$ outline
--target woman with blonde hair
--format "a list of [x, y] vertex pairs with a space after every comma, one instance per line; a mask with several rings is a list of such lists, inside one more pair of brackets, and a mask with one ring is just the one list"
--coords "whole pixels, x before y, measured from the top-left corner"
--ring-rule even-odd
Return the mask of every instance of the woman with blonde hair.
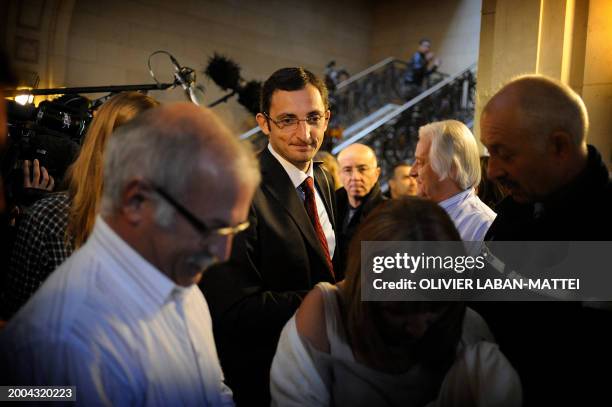
[[68, 189], [68, 195], [70, 202], [70, 211], [66, 233], [67, 239], [71, 239], [75, 250], [84, 244], [93, 227], [102, 192], [103, 180], [103, 155], [106, 142], [113, 131], [141, 112], [160, 104], [152, 98], [136, 92], [126, 92], [118, 95], [109, 100], [101, 107], [92, 123], [79, 155], [68, 171], [69, 184]]
[[97, 112], [88, 130], [78, 157], [68, 170], [66, 181], [68, 191], [55, 193], [35, 203], [20, 220], [13, 248], [11, 252], [4, 296], [3, 317], [8, 318], [20, 308], [38, 288], [53, 270], [63, 262], [74, 250], [84, 244], [92, 229], [98, 208], [103, 186], [103, 157], [105, 145], [113, 131], [140, 113], [160, 105], [155, 99], [137, 92], [125, 92], [114, 96], [103, 104]]

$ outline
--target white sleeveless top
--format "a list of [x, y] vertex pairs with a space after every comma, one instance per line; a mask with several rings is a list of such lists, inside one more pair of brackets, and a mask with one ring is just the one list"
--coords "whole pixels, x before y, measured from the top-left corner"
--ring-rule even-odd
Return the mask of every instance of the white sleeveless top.
[[518, 376], [496, 345], [486, 324], [479, 314], [468, 308], [464, 319], [462, 336], [456, 361], [447, 373], [441, 384], [428, 372], [420, 366], [416, 366], [408, 371], [397, 375], [380, 372], [357, 362], [347, 340], [339, 305], [339, 288], [328, 283], [320, 283], [315, 287], [323, 293], [327, 335], [330, 346], [330, 354], [317, 351], [303, 338], [299, 336], [295, 324], [295, 315], [283, 329], [271, 371], [271, 389], [273, 405], [284, 406], [451, 406], [521, 406], [521, 388]]

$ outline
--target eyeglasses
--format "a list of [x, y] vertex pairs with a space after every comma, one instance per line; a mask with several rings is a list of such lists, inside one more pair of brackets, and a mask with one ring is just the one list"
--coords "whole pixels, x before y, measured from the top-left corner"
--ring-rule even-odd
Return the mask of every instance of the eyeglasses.
[[187, 209], [178, 202], [162, 188], [153, 184], [150, 187], [157, 193], [179, 213], [199, 232], [204, 237], [210, 237], [210, 235], [225, 236], [233, 236], [245, 230], [249, 227], [249, 222], [245, 221], [234, 226], [227, 226], [216, 228], [212, 228], [208, 226]]
[[299, 119], [294, 116], [290, 116], [284, 117], [279, 120], [275, 120], [270, 117], [267, 112], [263, 115], [269, 120], [273, 122], [279, 129], [287, 131], [291, 131], [297, 129], [299, 122], [306, 122], [310, 126], [317, 128], [321, 127], [322, 125], [329, 117], [327, 112], [323, 115], [316, 113], [310, 115], [304, 119]]

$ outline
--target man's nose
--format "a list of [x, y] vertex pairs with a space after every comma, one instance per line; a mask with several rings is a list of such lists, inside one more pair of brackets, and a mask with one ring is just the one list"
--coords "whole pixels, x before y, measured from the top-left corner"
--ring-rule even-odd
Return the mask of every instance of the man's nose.
[[296, 132], [299, 138], [305, 141], [309, 141], [311, 137], [311, 129], [309, 124], [305, 121], [299, 121], [297, 125], [297, 127]]
[[353, 169], [351, 172], [350, 179], [353, 180], [357, 181], [363, 179], [363, 174], [357, 169]]
[[209, 247], [210, 253], [216, 257], [220, 262], [226, 261], [229, 259], [231, 252], [233, 237], [231, 236], [219, 236], [214, 239], [214, 241]]

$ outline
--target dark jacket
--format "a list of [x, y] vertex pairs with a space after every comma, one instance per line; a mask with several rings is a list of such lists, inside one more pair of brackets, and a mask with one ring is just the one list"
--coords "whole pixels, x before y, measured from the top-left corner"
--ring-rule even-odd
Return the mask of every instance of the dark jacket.
[[[581, 302], [499, 302], [472, 304], [488, 322], [503, 352], [517, 370], [522, 380], [525, 405], [612, 405], [612, 401], [608, 389], [612, 365], [612, 313], [582, 306]], [[596, 149], [589, 145], [587, 167], [576, 179], [551, 195], [539, 205], [517, 203], [510, 197], [505, 198], [497, 207], [497, 215], [484, 240], [529, 242], [527, 241], [555, 241], [612, 240], [612, 186], [607, 169]], [[598, 400], [594, 404], [586, 400]], [[588, 258], [583, 266], [588, 267]]]
[[418, 51], [413, 54], [413, 55], [410, 61], [410, 68], [411, 70], [408, 79], [411, 83], [418, 86], [422, 86], [425, 79], [430, 75], [437, 70], [437, 66], [435, 65], [430, 68], [428, 67], [429, 63], [427, 59], [425, 54]]
[[347, 223], [347, 216], [349, 215], [350, 207], [347, 191], [343, 188], [336, 190], [336, 199], [338, 207], [338, 216], [339, 244], [337, 245], [339, 266], [337, 274], [338, 279], [343, 279], [348, 257], [348, 249], [352, 238], [356, 232], [358, 227], [369, 214], [375, 208], [386, 199], [382, 194], [378, 182], [377, 182], [366, 196], [349, 221]]
[[488, 231], [485, 240], [513, 241], [551, 241], [612, 240], [612, 184], [609, 178], [608, 170], [603, 162], [599, 153], [594, 147], [588, 145], [588, 161], [585, 170], [572, 182], [554, 193], [541, 203], [542, 209], [536, 211], [535, 204], [524, 204], [516, 203], [510, 195], [500, 202], [497, 207], [498, 215]]
[[[255, 194], [249, 213], [250, 228], [235, 237], [229, 262], [206, 272], [200, 285], [210, 306], [219, 357], [229, 386], [233, 391], [236, 402], [243, 405], [269, 405], [269, 371], [281, 330], [297, 309], [306, 293], [320, 281], [335, 282], [326, 262], [324, 254], [304, 205], [285, 170], [267, 148], [259, 156], [262, 176], [262, 182]], [[314, 173], [315, 185], [325, 204], [330, 221], [336, 231], [336, 208], [331, 177], [315, 162]]]

